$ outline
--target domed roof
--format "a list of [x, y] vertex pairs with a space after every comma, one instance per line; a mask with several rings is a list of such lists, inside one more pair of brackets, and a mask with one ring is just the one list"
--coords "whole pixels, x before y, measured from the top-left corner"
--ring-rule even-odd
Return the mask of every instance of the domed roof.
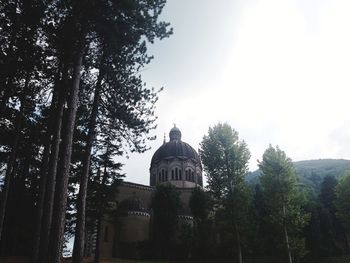
[[126, 214], [129, 212], [147, 212], [147, 210], [144, 206], [142, 200], [136, 197], [137, 196], [132, 196], [120, 202], [120, 203], [118, 206], [118, 212], [122, 214]]
[[170, 141], [168, 142], [164, 142], [164, 143], [154, 154], [151, 161], [151, 167], [155, 164], [159, 163], [162, 160], [173, 157], [181, 158], [186, 159], [190, 159], [200, 164], [200, 160], [198, 155], [196, 151], [188, 144], [184, 142], [181, 141], [181, 132], [176, 126], [171, 129], [169, 133]]

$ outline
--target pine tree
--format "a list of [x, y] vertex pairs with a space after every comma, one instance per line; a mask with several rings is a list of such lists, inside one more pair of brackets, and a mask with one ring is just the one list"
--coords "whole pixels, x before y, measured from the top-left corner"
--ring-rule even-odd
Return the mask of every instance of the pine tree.
[[320, 214], [319, 212], [320, 222], [321, 243], [322, 245], [323, 251], [326, 255], [331, 256], [339, 254], [345, 250], [347, 246], [346, 243], [346, 239], [344, 235], [344, 230], [342, 225], [336, 216], [336, 208], [335, 204], [336, 196], [336, 189], [337, 181], [334, 176], [326, 176], [323, 181], [321, 185], [320, 196], [319, 195], [320, 203]]
[[337, 212], [336, 213], [337, 218], [341, 221], [345, 228], [347, 236], [348, 238], [350, 231], [350, 201], [349, 203], [350, 197], [350, 173], [348, 172], [340, 179], [336, 187], [336, 199], [335, 203]]
[[[18, 147], [21, 142], [21, 131], [26, 118], [31, 114], [35, 105], [38, 101], [37, 96], [43, 87], [35, 82], [36, 76], [42, 72], [39, 61], [42, 59], [43, 53], [42, 47], [37, 42], [39, 37], [38, 32], [39, 21], [41, 17], [43, 5], [39, 2], [33, 1], [7, 1], [0, 4], [0, 11], [1, 15], [0, 22], [0, 33], [2, 37], [0, 44], [1, 49], [0, 56], [0, 69], [1, 73], [0, 80], [1, 89], [0, 94], [0, 114], [1, 122], [14, 125], [13, 141], [11, 147], [11, 153], [8, 159], [6, 167], [5, 183], [2, 196], [0, 208], [0, 241], [5, 217], [7, 198], [12, 179], [14, 175], [14, 167], [16, 163]], [[14, 116], [9, 112], [17, 112]], [[16, 117], [11, 119], [11, 115]]]

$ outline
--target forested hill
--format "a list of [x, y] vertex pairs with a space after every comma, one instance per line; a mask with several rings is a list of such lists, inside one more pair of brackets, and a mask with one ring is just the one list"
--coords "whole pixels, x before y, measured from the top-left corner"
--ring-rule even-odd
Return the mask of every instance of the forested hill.
[[[309, 191], [311, 195], [317, 194], [319, 190], [320, 185], [324, 177], [328, 175], [333, 175], [338, 179], [345, 171], [350, 170], [350, 160], [338, 159], [319, 159], [317, 160], [309, 160], [294, 162], [294, 166], [296, 170], [296, 173], [299, 179], [301, 184]], [[261, 171], [257, 170], [252, 172], [247, 176], [247, 180], [253, 184], [257, 183]]]

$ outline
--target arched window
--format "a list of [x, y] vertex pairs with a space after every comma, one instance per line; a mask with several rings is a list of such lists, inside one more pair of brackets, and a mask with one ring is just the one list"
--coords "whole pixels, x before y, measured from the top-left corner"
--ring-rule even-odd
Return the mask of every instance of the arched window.
[[179, 169], [179, 180], [182, 180], [182, 171], [183, 170]]
[[194, 181], [194, 172], [193, 170], [189, 168], [190, 169], [186, 169], [185, 172], [185, 180], [190, 181]]
[[175, 171], [175, 180], [178, 180], [178, 169], [176, 166]]
[[168, 174], [166, 170], [165, 173], [165, 180], [168, 181]]
[[161, 172], [159, 172], [158, 177], [158, 181], [161, 181]]
[[171, 177], [173, 181], [174, 179], [174, 170], [171, 171]]

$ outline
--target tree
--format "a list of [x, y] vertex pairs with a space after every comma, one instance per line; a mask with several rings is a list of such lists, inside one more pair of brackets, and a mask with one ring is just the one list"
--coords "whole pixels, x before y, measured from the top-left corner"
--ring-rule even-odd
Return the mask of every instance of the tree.
[[334, 176], [326, 176], [323, 181], [321, 185], [321, 189], [319, 198], [320, 200], [320, 211], [319, 215], [320, 225], [321, 242], [323, 253], [327, 255], [327, 256], [331, 256], [342, 253], [347, 247], [346, 238], [344, 234], [344, 230], [342, 224], [336, 216], [336, 208], [335, 204], [336, 196], [336, 189], [337, 181]]
[[[3, 188], [0, 209], [0, 240], [2, 226], [7, 210], [7, 196], [12, 191], [10, 186], [20, 187], [20, 183], [12, 184], [11, 179], [17, 176], [25, 176], [25, 186], [33, 195], [33, 205], [37, 210], [33, 247], [33, 262], [59, 262], [64, 231], [67, 197], [67, 189], [72, 186], [68, 180], [72, 161], [73, 135], [77, 128], [77, 110], [83, 102], [79, 102], [82, 93], [91, 93], [88, 113], [90, 117], [85, 150], [85, 157], [80, 159], [84, 164], [80, 190], [77, 235], [74, 262], [80, 262], [83, 244], [84, 222], [84, 205], [92, 150], [96, 147], [95, 140], [101, 138], [101, 130], [114, 129], [117, 140], [123, 141], [127, 148], [141, 152], [147, 149], [145, 142], [152, 138], [148, 133], [155, 125], [154, 104], [157, 100], [157, 92], [146, 87], [139, 73], [142, 67], [148, 63], [152, 57], [147, 51], [147, 45], [170, 35], [172, 31], [167, 23], [158, 20], [166, 1], [162, 0], [120, 1], [64, 1], [10, 0], [0, 2], [0, 32], [2, 37], [0, 41], [0, 119], [1, 135], [6, 134], [7, 141], [2, 135], [0, 141], [0, 175], [4, 178], [5, 184]], [[33, 158], [25, 157], [22, 163], [22, 145], [33, 145]], [[41, 133], [43, 140], [32, 140], [24, 130], [35, 131], [36, 127]], [[41, 124], [29, 125], [35, 114]], [[51, 256], [47, 255], [50, 248]]]
[[[125, 83], [116, 82], [113, 76], [120, 67], [114, 68], [115, 65], [124, 63], [131, 80], [137, 69], [148, 62], [150, 58], [146, 53], [146, 42], [152, 42], [157, 38], [167, 37], [171, 33], [167, 23], [159, 22], [158, 18], [165, 3], [163, 0], [153, 2], [145, 1], [120, 1], [116, 3], [108, 1], [84, 1], [50, 2], [44, 12], [43, 27], [44, 42], [51, 51], [53, 59], [56, 63], [52, 66], [57, 69], [60, 77], [54, 88], [62, 99], [57, 105], [55, 113], [50, 116], [56, 123], [55, 135], [50, 143], [51, 155], [47, 177], [45, 200], [46, 206], [43, 211], [42, 222], [43, 228], [39, 231], [44, 234], [41, 240], [41, 261], [46, 263], [48, 244], [50, 244], [52, 262], [58, 262], [60, 259], [65, 220], [68, 180], [72, 150], [72, 143], [80, 90], [85, 88], [81, 83], [81, 73], [88, 74], [92, 72], [87, 62], [95, 60], [98, 64], [103, 63], [111, 65], [109, 69], [113, 69], [104, 81], [111, 83], [108, 88], [115, 91], [114, 96], [110, 96], [110, 92], [103, 91], [109, 105], [120, 102], [124, 97], [125, 101], [131, 91], [126, 89], [122, 90], [115, 87], [125, 86]], [[84, 201], [86, 194], [89, 158], [93, 137], [97, 111], [95, 106], [90, 123], [91, 130], [84, 160], [84, 173], [82, 177], [81, 190], [78, 207], [77, 242], [75, 251], [74, 262], [81, 261], [84, 227]], [[137, 110], [147, 110], [138, 114], [148, 116], [153, 114], [152, 108], [147, 107], [148, 100], [143, 100], [150, 92], [146, 89], [141, 89], [145, 96], [141, 96], [142, 103], [139, 99], [134, 100], [145, 106], [137, 108], [132, 105], [113, 105], [118, 109], [123, 108], [125, 112], [137, 112]], [[136, 131], [147, 133], [152, 122], [145, 121], [141, 123], [132, 123], [131, 125]], [[95, 93], [96, 105], [106, 102], [99, 96], [98, 88]], [[89, 53], [90, 47], [97, 47], [95, 53]], [[140, 140], [139, 136], [130, 136], [131, 140]], [[123, 116], [119, 115], [118, 119], [127, 118], [127, 113]], [[126, 129], [124, 125], [120, 125], [120, 130]], [[114, 100], [117, 93], [119, 100]], [[53, 205], [54, 195], [55, 199], [54, 210]], [[51, 216], [53, 210], [56, 216]], [[49, 236], [51, 242], [46, 242]], [[67, 109], [62, 108], [66, 103]], [[94, 69], [101, 69], [95, 65]], [[123, 134], [130, 135], [129, 131]], [[146, 123], [145, 127], [140, 127]], [[107, 56], [108, 60], [104, 61]]]
[[[37, 75], [42, 73], [40, 63], [43, 54], [43, 50], [37, 42], [39, 38], [37, 29], [42, 15], [43, 5], [40, 1], [6, 1], [0, 3], [0, 33], [2, 37], [0, 44], [0, 69], [1, 73], [0, 80], [0, 121], [6, 125], [14, 127], [13, 138], [10, 148], [10, 153], [7, 161], [5, 179], [0, 207], [0, 241], [3, 228], [3, 224], [5, 217], [7, 198], [10, 190], [11, 180], [14, 176], [14, 167], [16, 164], [19, 144], [21, 143], [21, 131], [26, 118], [30, 115], [38, 100], [36, 97], [43, 86], [36, 82]], [[44, 73], [41, 79], [45, 79]], [[11, 112], [18, 112], [12, 115]]]
[[189, 205], [194, 221], [193, 231], [194, 237], [193, 244], [191, 244], [194, 249], [194, 258], [207, 258], [209, 257], [214, 245], [213, 238], [213, 224], [212, 220], [209, 215], [212, 210], [212, 201], [209, 192], [204, 191], [202, 188], [197, 187], [193, 189], [192, 194], [190, 198]]
[[219, 124], [209, 128], [208, 135], [205, 135], [201, 143], [200, 155], [204, 166], [204, 170], [207, 176], [208, 188], [213, 197], [217, 209], [223, 208], [226, 219], [232, 231], [235, 240], [238, 262], [242, 263], [242, 243], [241, 234], [245, 228], [246, 217], [248, 216], [249, 198], [250, 194], [244, 178], [248, 171], [248, 162], [250, 158], [250, 153], [245, 142], [238, 139], [238, 133], [227, 124]]
[[112, 201], [115, 193], [116, 188], [120, 181], [123, 176], [119, 172], [122, 166], [120, 163], [116, 163], [113, 159], [116, 155], [120, 155], [119, 145], [114, 143], [113, 142], [112, 138], [107, 138], [100, 146], [105, 152], [97, 156], [94, 162], [96, 174], [94, 180], [90, 182], [94, 185], [91, 190], [95, 190], [90, 197], [90, 203], [93, 199], [93, 201], [97, 207], [94, 208], [90, 207], [90, 209], [97, 209], [96, 214], [95, 219], [97, 227], [97, 232], [96, 241], [94, 262], [96, 263], [100, 262], [100, 251], [101, 229], [101, 224], [104, 216], [109, 212], [110, 208], [110, 201]]
[[208, 219], [209, 214], [212, 208], [211, 203], [211, 199], [208, 192], [206, 192], [201, 188], [197, 187], [193, 189], [190, 199], [189, 204], [194, 220], [199, 224], [202, 221]]
[[176, 191], [175, 187], [170, 184], [158, 184], [152, 198], [151, 208], [153, 209], [153, 214], [154, 218], [153, 225], [153, 239], [156, 251], [158, 251], [158, 256], [163, 258], [170, 254], [170, 249], [174, 240], [174, 236], [178, 221], [177, 220], [177, 216], [181, 205], [178, 191]]
[[301, 192], [298, 190], [296, 177], [291, 159], [287, 157], [285, 153], [277, 147], [275, 149], [270, 145], [263, 155], [262, 161], [258, 164], [261, 171], [261, 175], [260, 179], [262, 187], [265, 204], [269, 214], [267, 220], [277, 228], [277, 237], [281, 235], [285, 247], [288, 258], [288, 262], [292, 263], [292, 255], [298, 260], [303, 255], [304, 245], [304, 241], [300, 234], [308, 220], [309, 216], [303, 209], [303, 205], [305, 201]]
[[271, 254], [275, 251], [275, 247], [271, 241], [272, 238], [270, 234], [270, 230], [264, 220], [268, 216], [268, 212], [264, 201], [262, 189], [260, 184], [256, 184], [254, 193], [253, 198], [253, 211], [254, 225], [253, 229], [255, 232], [253, 236], [255, 237], [253, 242], [253, 250], [255, 255]]
[[337, 216], [343, 224], [346, 230], [346, 232], [349, 236], [350, 230], [350, 178], [350, 172], [347, 172], [339, 181], [336, 187], [336, 200], [335, 202], [337, 211], [336, 214]]

